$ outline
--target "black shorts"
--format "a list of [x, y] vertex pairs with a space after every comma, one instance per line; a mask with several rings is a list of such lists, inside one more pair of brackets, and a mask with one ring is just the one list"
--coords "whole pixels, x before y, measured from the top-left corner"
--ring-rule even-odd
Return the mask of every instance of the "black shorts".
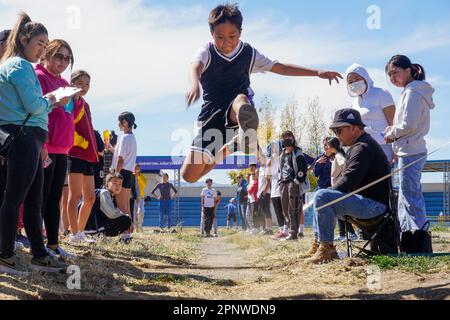
[[84, 160], [72, 157], [68, 157], [68, 164], [67, 162], [68, 168], [68, 173], [79, 173], [84, 175], [85, 176], [94, 176], [94, 164]]
[[236, 214], [237, 213], [228, 213], [227, 217], [227, 221], [229, 221], [233, 220], [235, 222], [237, 221]]
[[207, 105], [203, 107], [197, 119], [198, 133], [194, 139], [191, 147], [191, 151], [197, 151], [207, 155], [211, 161], [214, 161], [215, 156], [222, 147], [231, 140], [237, 134], [238, 124], [231, 124], [230, 115], [232, 105], [236, 97], [234, 97], [230, 100], [226, 101], [220, 106]]
[[131, 183], [133, 176], [133, 172], [123, 169], [120, 172], [120, 173], [123, 178], [122, 187], [128, 189], [132, 188], [131, 187]]

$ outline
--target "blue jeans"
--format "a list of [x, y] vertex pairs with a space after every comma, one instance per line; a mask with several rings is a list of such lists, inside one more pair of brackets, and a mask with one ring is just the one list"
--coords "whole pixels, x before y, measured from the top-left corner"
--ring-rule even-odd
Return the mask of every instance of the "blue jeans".
[[319, 213], [316, 209], [347, 194], [345, 193], [330, 189], [322, 189], [317, 191], [314, 197], [314, 228], [320, 242], [332, 242], [334, 238], [334, 233], [336, 218], [344, 220], [344, 215], [346, 215], [361, 219], [370, 219], [381, 215], [386, 212], [387, 208], [386, 205], [360, 195], [354, 195], [343, 200], [333, 205], [320, 210]]
[[246, 216], [247, 202], [243, 202], [238, 204], [239, 218], [240, 216], [241, 223], [243, 230], [247, 230], [247, 225]]
[[399, 157], [399, 167], [401, 168], [424, 156], [424, 158], [413, 165], [399, 172], [399, 178], [400, 182], [398, 200], [398, 216], [401, 229], [402, 232], [417, 230], [422, 228], [427, 221], [425, 203], [421, 186], [421, 173], [426, 160], [425, 153], [404, 157]]
[[172, 216], [171, 212], [172, 200], [160, 200], [160, 221], [159, 219], [160, 227], [163, 228], [164, 226], [164, 215], [167, 215], [168, 228], [170, 228], [172, 225]]

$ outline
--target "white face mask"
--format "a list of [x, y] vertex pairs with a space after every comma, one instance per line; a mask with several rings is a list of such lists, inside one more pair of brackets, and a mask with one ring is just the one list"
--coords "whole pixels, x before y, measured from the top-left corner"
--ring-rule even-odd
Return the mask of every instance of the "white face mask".
[[361, 80], [347, 85], [348, 92], [351, 97], [356, 97], [360, 96], [366, 92], [367, 90], [367, 86], [364, 80]]

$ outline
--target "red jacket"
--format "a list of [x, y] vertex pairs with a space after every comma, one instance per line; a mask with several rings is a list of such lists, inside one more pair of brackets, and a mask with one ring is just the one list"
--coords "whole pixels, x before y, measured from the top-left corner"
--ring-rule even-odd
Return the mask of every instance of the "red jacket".
[[258, 194], [258, 179], [254, 179], [252, 184], [248, 187], [248, 191], [249, 195], [251, 195], [252, 198], [255, 199], [255, 203], [259, 202], [258, 201], [257, 192]]
[[69, 156], [87, 161], [91, 163], [97, 163], [99, 160], [96, 140], [92, 122], [91, 112], [88, 104], [81, 96], [77, 101], [73, 100], [74, 110], [74, 125], [75, 123], [74, 142], [73, 146], [69, 152]]

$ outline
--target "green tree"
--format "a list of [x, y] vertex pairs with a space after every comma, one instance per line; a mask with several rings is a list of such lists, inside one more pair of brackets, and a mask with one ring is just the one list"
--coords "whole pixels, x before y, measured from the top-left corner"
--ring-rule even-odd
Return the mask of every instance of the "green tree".
[[275, 111], [273, 106], [267, 97], [268, 96], [264, 96], [261, 102], [261, 106], [259, 110], [259, 120], [258, 137], [258, 141], [261, 147], [264, 148], [273, 140], [276, 135], [275, 128]]
[[321, 154], [323, 149], [322, 142], [327, 132], [323, 116], [322, 108], [318, 97], [314, 97], [313, 99], [309, 99], [307, 105], [306, 109], [306, 113], [304, 117], [306, 119], [306, 123], [305, 127], [306, 131], [306, 138], [304, 141], [304, 152], [311, 156], [316, 157]]
[[243, 174], [242, 175], [245, 179], [250, 173], [250, 169], [246, 168], [247, 169], [236, 170], [232, 170], [227, 172], [228, 177], [230, 178], [230, 181], [232, 185], [237, 186], [237, 178], [239, 174]]
[[283, 109], [281, 110], [280, 125], [281, 132], [288, 130], [292, 131], [297, 141], [301, 142], [302, 138], [303, 132], [305, 125], [301, 120], [302, 120], [299, 104], [297, 100], [293, 97], [293, 98], [289, 99]]

